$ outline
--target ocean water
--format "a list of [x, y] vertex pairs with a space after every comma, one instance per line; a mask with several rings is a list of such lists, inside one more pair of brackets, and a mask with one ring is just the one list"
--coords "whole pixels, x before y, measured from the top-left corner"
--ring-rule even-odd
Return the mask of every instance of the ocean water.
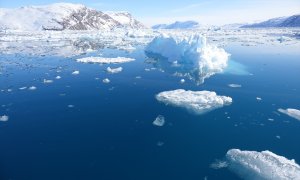
[[[38, 56], [22, 54], [1, 54], [0, 59], [0, 101], [0, 115], [9, 115], [9, 121], [0, 123], [0, 179], [23, 180], [83, 179], [122, 180], [184, 179], [188, 180], [211, 179], [236, 179], [240, 178], [226, 168], [217, 170], [209, 167], [216, 160], [222, 160], [229, 149], [235, 148], [258, 151], [269, 150], [300, 163], [300, 122], [277, 111], [278, 108], [291, 108], [300, 109], [300, 52], [297, 46], [263, 45], [247, 47], [232, 43], [224, 48], [231, 54], [230, 64], [226, 72], [209, 77], [200, 85], [188, 80], [182, 85], [179, 78], [148, 63], [142, 48], [130, 53], [120, 50], [106, 49], [88, 55], [119, 56], [132, 57], [137, 61], [122, 64], [106, 65], [77, 63], [76, 59], [87, 55], [82, 55], [69, 58], [53, 56]], [[214, 91], [218, 94], [232, 97], [233, 104], [202, 115], [191, 114], [187, 110], [159, 103], [155, 98], [156, 93], [180, 88], [191, 90], [207, 90]], [[158, 115], [164, 115], [166, 122], [161, 128], [151, 124]], [[108, 67], [123, 67], [123, 72], [116, 74], [109, 74], [104, 71]], [[36, 86], [36, 90], [18, 90], [24, 87]], [[242, 88], [231, 88], [227, 84], [241, 84]], [[52, 79], [54, 83], [44, 84], [42, 79]], [[105, 84], [101, 81], [106, 77], [112, 82]], [[80, 75], [71, 75], [74, 70], [80, 71]], [[54, 79], [59, 75], [61, 79]]]

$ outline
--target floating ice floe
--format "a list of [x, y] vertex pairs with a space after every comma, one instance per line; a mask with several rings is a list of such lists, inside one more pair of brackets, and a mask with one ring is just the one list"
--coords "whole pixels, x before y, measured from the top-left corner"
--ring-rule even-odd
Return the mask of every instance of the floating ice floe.
[[165, 124], [165, 120], [164, 116], [160, 115], [158, 115], [155, 120], [154, 120], [152, 124], [156, 126], [160, 126], [160, 127], [164, 125]]
[[1, 116], [0, 117], [0, 121], [5, 122], [9, 120], [9, 116], [5, 115]]
[[136, 59], [131, 58], [121, 57], [112, 58], [98, 57], [84, 57], [86, 58], [81, 58], [77, 59], [77, 62], [88, 63], [94, 63], [107, 64], [111, 64], [122, 63], [134, 61]]
[[24, 90], [28, 88], [26, 87], [23, 87], [19, 88], [19, 90]]
[[61, 76], [56, 76], [55, 79], [61, 79]]
[[228, 162], [227, 161], [217, 160], [209, 166], [214, 169], [219, 169], [228, 167]]
[[182, 83], [185, 83], [185, 79], [181, 79], [180, 82], [180, 83], [184, 84]]
[[[230, 55], [223, 49], [207, 44], [206, 37], [197, 34], [185, 37], [172, 35], [167, 35], [163, 34], [156, 37], [149, 43], [145, 49], [147, 56], [158, 59], [157, 66], [160, 66], [163, 70], [175, 73], [179, 75], [187, 77], [195, 80], [199, 84], [203, 83], [205, 78], [207, 78], [217, 73], [221, 73], [227, 67], [227, 63]], [[176, 66], [172, 66], [175, 62]]]
[[228, 84], [228, 86], [234, 88], [238, 88], [243, 87], [239, 84]]
[[300, 120], [300, 110], [291, 108], [285, 109], [280, 109], [282, 108], [278, 109], [278, 111], [289, 116], [298, 120]]
[[257, 102], [258, 101], [261, 101], [263, 99], [260, 97], [256, 97]]
[[78, 75], [80, 73], [77, 69], [76, 71], [74, 71], [73, 70], [72, 75]]
[[72, 105], [68, 105], [68, 108], [74, 108], [76, 106]]
[[107, 78], [105, 78], [105, 80], [104, 78], [102, 82], [105, 83], [110, 83], [110, 80]]
[[254, 151], [242, 151], [238, 149], [232, 149], [227, 152], [226, 157], [230, 166], [227, 167], [244, 179], [256, 179], [277, 180], [281, 180], [300, 179], [300, 167], [294, 160], [290, 160], [282, 156], [277, 155], [269, 151], [264, 151], [260, 152]]
[[164, 103], [168, 105], [168, 104], [179, 107], [182, 107], [196, 114], [202, 114], [211, 111], [215, 109], [220, 108], [226, 105], [230, 105], [232, 103], [232, 99], [231, 97], [223, 96], [218, 96], [215, 92], [211, 91], [188, 91], [181, 89], [176, 89], [178, 90], [166, 91], [162, 92], [156, 95], [156, 99], [159, 101]]
[[113, 74], [121, 72], [123, 69], [122, 67], [115, 68], [107, 67], [106, 71], [109, 73]]
[[36, 90], [38, 88], [34, 86], [32, 86], [27, 89], [32, 90]]
[[43, 82], [45, 84], [53, 83], [53, 80], [50, 80], [44, 79]]

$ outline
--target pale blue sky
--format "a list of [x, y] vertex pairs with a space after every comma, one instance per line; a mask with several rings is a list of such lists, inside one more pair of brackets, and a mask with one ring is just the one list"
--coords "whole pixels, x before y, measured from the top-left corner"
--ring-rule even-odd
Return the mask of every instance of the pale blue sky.
[[41, 5], [60, 2], [80, 3], [99, 10], [108, 11], [129, 11], [138, 19], [147, 25], [151, 25], [159, 23], [169, 23], [178, 20], [182, 21], [185, 20], [195, 20], [203, 24], [217, 24], [217, 25], [230, 23], [251, 22], [268, 19], [273, 17], [286, 16], [296, 14], [300, 14], [300, 0], [184, 0], [180, 1], [172, 0], [96, 0], [67, 0], [63, 1], [55, 0], [0, 0], [0, 8], [15, 8], [28, 5]]

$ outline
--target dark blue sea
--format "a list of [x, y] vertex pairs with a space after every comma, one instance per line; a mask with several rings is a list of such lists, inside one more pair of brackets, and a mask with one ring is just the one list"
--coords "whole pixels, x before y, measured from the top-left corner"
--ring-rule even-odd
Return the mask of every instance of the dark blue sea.
[[[215, 170], [209, 166], [217, 159], [222, 160], [228, 150], [234, 148], [257, 151], [268, 150], [300, 163], [300, 122], [284, 114], [277, 112], [278, 108], [291, 108], [300, 109], [300, 48], [292, 45], [267, 45], [247, 46], [231, 43], [224, 49], [231, 54], [229, 66], [224, 73], [213, 75], [200, 85], [187, 79], [183, 85], [179, 82], [181, 78], [156, 68], [154, 64], [148, 63], [142, 48], [132, 52], [113, 49], [105, 49], [89, 54], [67, 58], [55, 56], [35, 56], [24, 53], [7, 55], [0, 53], [0, 115], [8, 115], [10, 120], [0, 123], [0, 180], [7, 180], [97, 180], [179, 180], [220, 179], [240, 179], [227, 168]], [[233, 100], [232, 104], [201, 115], [195, 115], [182, 108], [167, 106], [154, 98], [160, 92], [175, 89], [216, 91], [218, 95], [230, 96]], [[100, 54], [111, 57], [121, 56], [135, 58], [133, 62], [112, 65], [84, 64], [76, 62], [77, 58]], [[166, 122], [165, 126], [159, 127], [151, 124], [158, 115], [164, 115]], [[123, 67], [123, 71], [117, 74], [109, 74], [104, 70], [108, 67]], [[227, 84], [241, 84], [241, 88], [232, 88]], [[36, 86], [36, 90], [20, 89], [18, 88]], [[52, 79], [53, 83], [43, 84], [44, 79]], [[106, 84], [101, 81], [108, 77], [111, 82]], [[71, 75], [74, 70], [80, 71], [79, 75]], [[54, 79], [59, 75], [61, 79]]]

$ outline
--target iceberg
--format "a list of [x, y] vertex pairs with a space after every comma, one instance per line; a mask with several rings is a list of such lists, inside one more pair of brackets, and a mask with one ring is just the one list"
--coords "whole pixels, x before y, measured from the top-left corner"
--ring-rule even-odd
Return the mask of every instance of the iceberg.
[[9, 116], [5, 115], [1, 116], [0, 117], [0, 121], [5, 122], [9, 120]]
[[130, 62], [136, 60], [132, 58], [120, 57], [113, 58], [97, 57], [84, 57], [86, 58], [81, 58], [77, 59], [77, 62], [88, 63], [97, 63], [104, 64], [121, 63]]
[[169, 104], [177, 107], [181, 107], [186, 109], [196, 114], [200, 115], [218, 108], [220, 108], [226, 105], [230, 105], [232, 103], [232, 99], [231, 97], [223, 96], [218, 96], [215, 92], [209, 91], [188, 91], [181, 89], [176, 89], [178, 90], [166, 91], [162, 92], [156, 95], [156, 99], [161, 102], [165, 103], [167, 105]]
[[296, 119], [300, 121], [300, 110], [294, 109], [293, 108], [283, 109], [279, 108], [281, 109], [278, 109], [278, 111], [291, 117]]
[[43, 82], [45, 84], [53, 83], [53, 80], [50, 80], [44, 79]]
[[115, 68], [107, 67], [106, 71], [109, 73], [113, 74], [118, 73], [119, 73], [124, 69], [121, 67]]
[[294, 160], [290, 160], [282, 156], [277, 155], [269, 151], [264, 151], [260, 152], [254, 151], [244, 151], [237, 149], [232, 149], [227, 152], [226, 157], [229, 163], [229, 169], [241, 176], [244, 179], [255, 179], [278, 180], [300, 179], [300, 167]]
[[[207, 78], [217, 73], [221, 73], [227, 67], [230, 54], [227, 53], [224, 49], [214, 46], [207, 44], [206, 37], [198, 34], [188, 36], [184, 36], [168, 35], [162, 34], [156, 37], [149, 43], [145, 49], [147, 56], [151, 58], [158, 59], [157, 64], [159, 66], [165, 71], [169, 71], [178, 75], [185, 76], [191, 79], [193, 79], [199, 84], [203, 83], [205, 78]], [[176, 66], [172, 66], [169, 64], [174, 64], [175, 62]]]

